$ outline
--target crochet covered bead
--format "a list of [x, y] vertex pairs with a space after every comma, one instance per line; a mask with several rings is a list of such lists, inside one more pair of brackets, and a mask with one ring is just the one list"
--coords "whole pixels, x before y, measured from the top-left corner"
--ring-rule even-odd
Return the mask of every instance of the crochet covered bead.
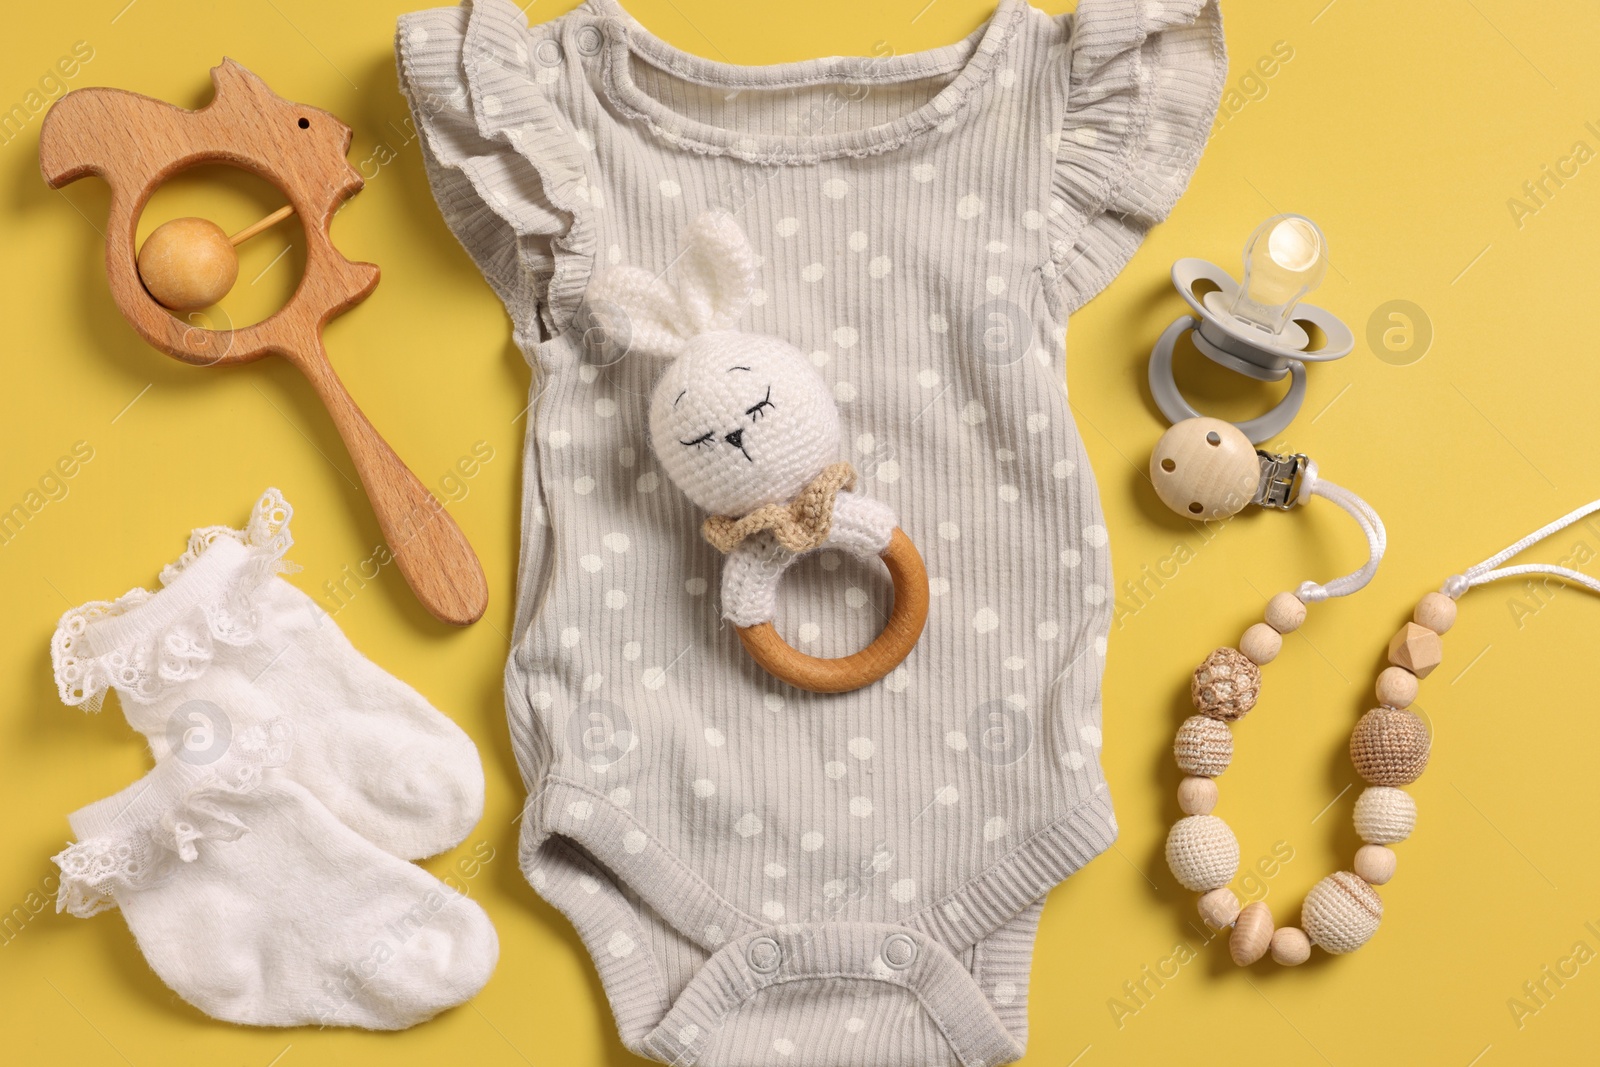
[[1303, 906], [1301, 926], [1309, 939], [1329, 953], [1340, 954], [1351, 952], [1362, 946], [1375, 934], [1382, 916], [1382, 903], [1377, 893], [1364, 881], [1352, 872], [1339, 871], [1323, 879], [1308, 893]]
[[1178, 729], [1174, 743], [1174, 753], [1178, 766], [1187, 774], [1205, 778], [1214, 778], [1225, 772], [1231, 762], [1233, 747], [1231, 732], [1225, 723], [1202, 715], [1188, 717]]
[[1238, 842], [1228, 825], [1218, 816], [1198, 815], [1184, 818], [1175, 823], [1168, 835], [1165, 853], [1168, 864], [1177, 880], [1187, 889], [1203, 892], [1227, 886], [1237, 871], [1240, 853]]
[[1384, 786], [1407, 785], [1420, 777], [1428, 763], [1431, 741], [1427, 727], [1423, 720], [1410, 711], [1381, 707], [1367, 712], [1357, 724], [1349, 741], [1351, 758], [1357, 772], [1370, 784]]
[[1354, 806], [1354, 823], [1357, 831], [1364, 841], [1373, 844], [1391, 844], [1405, 840], [1414, 829], [1417, 813], [1415, 801], [1401, 789], [1385, 786], [1371, 786], [1363, 791]]
[[1261, 677], [1258, 666], [1236, 649], [1224, 647], [1212, 652], [1194, 672], [1191, 685], [1191, 695], [1194, 706], [1205, 716], [1229, 722], [1238, 720], [1254, 707], [1259, 694]]

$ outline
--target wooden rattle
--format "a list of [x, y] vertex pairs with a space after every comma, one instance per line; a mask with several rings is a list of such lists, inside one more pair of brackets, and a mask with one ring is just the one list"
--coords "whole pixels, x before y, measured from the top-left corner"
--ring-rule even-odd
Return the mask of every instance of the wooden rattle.
[[[462, 625], [478, 620], [487, 606], [487, 588], [480, 562], [455, 522], [383, 439], [350, 396], [328, 360], [320, 333], [325, 324], [369, 295], [380, 278], [376, 265], [349, 261], [334, 248], [329, 231], [335, 209], [364, 185], [345, 159], [353, 131], [326, 111], [286, 101], [241, 65], [227, 59], [211, 71], [216, 94], [208, 105], [194, 112], [126, 91], [101, 87], [72, 90], [52, 107], [40, 130], [41, 172], [54, 189], [91, 174], [104, 178], [111, 190], [105, 259], [111, 292], [121, 312], [148, 344], [192, 365], [243, 364], [276, 352], [301, 370], [321, 398], [352, 456], [394, 560], [424, 607], [442, 621]], [[307, 252], [303, 279], [284, 307], [256, 325], [214, 331], [181, 321], [167, 310], [205, 307], [229, 291], [238, 270], [232, 246], [294, 212], [304, 223]], [[139, 216], [155, 189], [179, 171], [206, 163], [225, 163], [251, 172], [276, 185], [290, 201], [286, 207], [229, 239], [213, 224], [199, 219], [175, 219], [154, 232], [136, 258], [135, 239]]]

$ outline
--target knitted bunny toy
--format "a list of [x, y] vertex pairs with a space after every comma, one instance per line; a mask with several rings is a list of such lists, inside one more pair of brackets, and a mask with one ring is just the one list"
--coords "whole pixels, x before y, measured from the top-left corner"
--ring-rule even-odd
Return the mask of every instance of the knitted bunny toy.
[[[926, 574], [888, 505], [854, 492], [855, 471], [838, 460], [841, 421], [829, 388], [802, 352], [781, 338], [735, 330], [755, 288], [755, 257], [742, 229], [729, 213], [713, 211], [701, 215], [687, 228], [684, 251], [671, 266], [677, 285], [638, 267], [617, 267], [593, 279], [586, 298], [614, 335], [627, 335], [630, 351], [672, 359], [652, 393], [648, 418], [652, 448], [668, 476], [690, 500], [711, 514], [702, 527], [705, 538], [727, 557], [722, 574], [722, 611], [763, 667], [800, 687], [839, 692], [872, 682], [899, 663], [919, 635], [926, 612]], [[855, 659], [818, 660], [795, 653], [771, 630], [779, 578], [800, 555], [826, 546], [864, 558], [884, 556], [896, 583], [896, 611], [884, 633], [896, 638], [894, 649], [880, 648], [870, 665], [855, 664], [844, 678], [815, 678], [819, 666]], [[752, 645], [753, 641], [796, 661], [810, 661], [812, 672], [797, 681]], [[884, 643], [882, 636], [857, 658]]]

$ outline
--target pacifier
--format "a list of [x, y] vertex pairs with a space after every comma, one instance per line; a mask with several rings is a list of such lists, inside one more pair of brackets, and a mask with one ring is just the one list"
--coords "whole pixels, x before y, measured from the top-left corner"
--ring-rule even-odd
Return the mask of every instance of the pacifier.
[[[1173, 374], [1172, 357], [1178, 338], [1189, 332], [1196, 348], [1215, 363], [1260, 382], [1274, 382], [1291, 377], [1290, 389], [1274, 408], [1259, 417], [1234, 424], [1253, 444], [1268, 440], [1286, 428], [1302, 408], [1306, 391], [1306, 363], [1338, 360], [1353, 350], [1354, 338], [1350, 329], [1330, 311], [1299, 301], [1324, 278], [1328, 264], [1324, 235], [1311, 220], [1296, 214], [1275, 215], [1257, 227], [1245, 246], [1243, 282], [1237, 282], [1222, 268], [1196, 257], [1177, 261], [1171, 271], [1174, 286], [1198, 317], [1181, 316], [1164, 331], [1151, 353], [1148, 376], [1152, 394], [1160, 410], [1173, 423], [1202, 416], [1180, 393]], [[1321, 334], [1322, 344], [1313, 350], [1310, 326]]]
[[[1329, 311], [1298, 302], [1322, 280], [1328, 265], [1322, 231], [1301, 215], [1273, 216], [1256, 229], [1246, 245], [1244, 281], [1238, 284], [1217, 266], [1195, 258], [1176, 262], [1171, 273], [1180, 293], [1201, 318], [1181, 317], [1165, 330], [1152, 352], [1148, 378], [1157, 405], [1173, 424], [1160, 438], [1151, 456], [1149, 475], [1159, 499], [1177, 514], [1197, 522], [1225, 519], [1252, 505], [1286, 512], [1319, 496], [1339, 506], [1354, 519], [1367, 541], [1368, 560], [1359, 570], [1325, 583], [1303, 582], [1294, 593], [1305, 604], [1356, 592], [1370, 582], [1385, 552], [1386, 532], [1378, 513], [1356, 494], [1321, 477], [1316, 463], [1303, 453], [1274, 453], [1255, 447], [1285, 429], [1302, 407], [1306, 387], [1305, 362], [1337, 360], [1353, 349], [1352, 332]], [[1179, 392], [1172, 373], [1172, 354], [1179, 336], [1192, 330], [1195, 346], [1216, 363], [1262, 382], [1293, 376], [1287, 395], [1267, 414], [1237, 424], [1200, 414]], [[1313, 350], [1307, 324], [1318, 329], [1325, 341]], [[1196, 292], [1200, 282], [1210, 282], [1208, 292]]]

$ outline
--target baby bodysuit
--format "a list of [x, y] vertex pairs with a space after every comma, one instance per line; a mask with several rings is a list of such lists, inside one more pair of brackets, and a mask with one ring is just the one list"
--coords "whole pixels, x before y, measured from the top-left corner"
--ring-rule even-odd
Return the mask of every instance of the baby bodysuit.
[[[1112, 280], [1182, 191], [1205, 143], [1226, 68], [1215, 0], [1081, 0], [1076, 15], [1053, 17], [1008, 0], [965, 41], [929, 51], [745, 67], [694, 57], [653, 36], [613, 0], [596, 0], [532, 29], [508, 0], [407, 14], [398, 30], [400, 72], [442, 214], [506, 306], [534, 375], [524, 462], [523, 544], [506, 689], [511, 738], [526, 789], [519, 862], [535, 889], [570, 918], [593, 958], [626, 1047], [669, 1064], [989, 1067], [1022, 1054], [1033, 938], [1045, 894], [1112, 843], [1116, 825], [1100, 762], [1100, 685], [1113, 596], [1106, 527], [1064, 390], [1066, 317]], [[920, 642], [883, 680], [848, 694], [812, 694], [778, 682], [747, 655], [717, 600], [722, 557], [700, 534], [704, 515], [665, 477], [647, 430], [649, 399], [664, 364], [636, 353], [584, 303], [592, 279], [622, 264], [674, 279], [687, 226], [706, 211], [727, 212], [748, 236], [758, 275], [741, 328], [798, 345], [831, 388], [861, 492], [889, 506], [926, 561], [933, 605]], [[799, 651], [830, 658], [862, 649], [881, 629], [891, 598], [882, 565], [825, 549], [802, 556], [782, 581], [775, 627]]]

